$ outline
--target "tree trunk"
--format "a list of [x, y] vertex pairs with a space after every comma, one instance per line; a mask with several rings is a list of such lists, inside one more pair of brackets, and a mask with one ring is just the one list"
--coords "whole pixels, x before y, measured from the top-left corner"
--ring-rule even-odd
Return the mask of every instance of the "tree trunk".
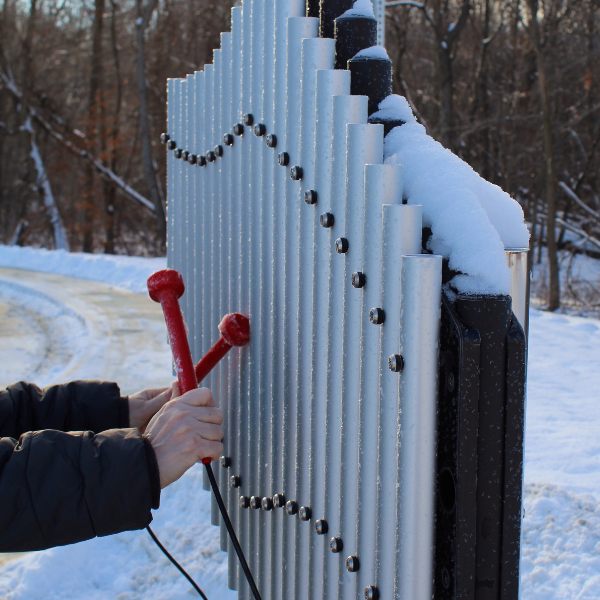
[[441, 99], [441, 143], [447, 148], [455, 152], [456, 150], [456, 136], [453, 93], [454, 95], [454, 85], [452, 64], [452, 60], [449, 47], [443, 47], [446, 42], [442, 42], [437, 49]]
[[136, 22], [137, 52], [136, 51], [137, 83], [139, 100], [140, 130], [140, 136], [142, 148], [145, 176], [151, 200], [155, 207], [160, 241], [163, 250], [166, 244], [166, 221], [164, 208], [161, 200], [156, 178], [156, 173], [153, 160], [148, 107], [148, 96], [145, 71], [145, 32], [153, 12], [157, 4], [157, 0], [150, 0], [146, 6], [142, 6], [142, 0], [137, 0], [138, 12], [138, 18]]
[[545, 163], [547, 221], [547, 229], [546, 233], [549, 270], [548, 310], [553, 311], [560, 307], [560, 287], [555, 224], [556, 202], [556, 181], [554, 169], [554, 159], [551, 120], [551, 112], [548, 95], [545, 62], [541, 48], [536, 47], [536, 51], [543, 122], [543, 135]]
[[[101, 100], [100, 95], [100, 90], [102, 83], [102, 41], [103, 19], [105, 0], [95, 0], [95, 12], [92, 30], [92, 47], [89, 102], [88, 111], [88, 140], [94, 139], [94, 131], [98, 124], [99, 108]], [[84, 221], [82, 225], [83, 235], [83, 252], [93, 252], [94, 244], [95, 198], [95, 179], [93, 165], [88, 165], [86, 175], [86, 192], [84, 200]]]

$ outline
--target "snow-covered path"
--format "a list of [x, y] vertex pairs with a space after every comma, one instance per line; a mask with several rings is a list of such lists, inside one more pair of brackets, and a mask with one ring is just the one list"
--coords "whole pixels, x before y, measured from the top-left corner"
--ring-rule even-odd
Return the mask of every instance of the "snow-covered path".
[[[523, 523], [522, 600], [600, 600], [600, 324], [597, 320], [531, 311], [525, 477], [525, 518]], [[142, 295], [128, 293], [104, 284], [30, 272], [0, 269], [0, 385], [25, 376], [43, 384], [75, 377], [106, 377], [118, 381], [126, 392], [171, 381], [169, 353], [159, 308]], [[90, 600], [116, 598], [131, 600], [194, 598], [193, 591], [156, 549], [145, 532], [131, 532], [29, 555], [0, 568], [0, 600], [86, 598]], [[196, 467], [163, 493], [160, 510], [156, 511], [153, 526], [167, 546], [197, 578], [211, 600], [234, 600], [238, 595], [226, 589], [226, 555], [219, 551], [219, 529], [210, 526], [210, 495], [201, 490], [201, 467]]]
[[25, 379], [42, 385], [75, 379], [104, 379], [118, 382], [125, 395], [147, 387], [169, 385], [172, 380], [166, 340], [166, 331], [160, 307], [146, 296], [125, 291], [105, 284], [51, 274], [0, 268], [0, 386], [4, 387], [17, 380]]

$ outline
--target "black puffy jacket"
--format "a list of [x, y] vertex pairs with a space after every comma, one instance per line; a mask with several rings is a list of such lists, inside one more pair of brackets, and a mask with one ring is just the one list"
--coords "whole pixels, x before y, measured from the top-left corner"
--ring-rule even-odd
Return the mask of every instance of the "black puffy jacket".
[[152, 521], [151, 508], [157, 508], [160, 500], [160, 482], [157, 463], [152, 447], [137, 429], [129, 428], [128, 399], [121, 397], [117, 384], [95, 381], [76, 381], [43, 389], [21, 381], [0, 392], [0, 552], [33, 551], [144, 527]]

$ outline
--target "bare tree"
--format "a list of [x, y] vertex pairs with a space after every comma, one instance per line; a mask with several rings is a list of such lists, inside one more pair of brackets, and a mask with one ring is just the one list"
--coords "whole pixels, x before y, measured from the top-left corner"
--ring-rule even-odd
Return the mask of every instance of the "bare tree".
[[142, 5], [142, 0], [136, 0], [137, 4], [138, 16], [136, 23], [136, 43], [137, 47], [136, 62], [137, 82], [139, 101], [140, 134], [142, 147], [145, 176], [151, 199], [155, 208], [159, 234], [162, 246], [166, 245], [166, 224], [165, 213], [157, 181], [152, 150], [148, 105], [148, 92], [146, 82], [145, 33], [159, 0], [150, 0], [146, 5]]

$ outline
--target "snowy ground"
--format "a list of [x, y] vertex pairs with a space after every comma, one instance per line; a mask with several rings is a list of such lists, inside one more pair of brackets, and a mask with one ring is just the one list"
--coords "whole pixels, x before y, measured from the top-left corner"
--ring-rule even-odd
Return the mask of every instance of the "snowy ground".
[[[525, 476], [526, 482], [521, 595], [522, 600], [600, 600], [600, 412], [598, 408], [600, 384], [600, 322], [593, 319], [531, 311]], [[146, 385], [171, 381], [169, 353], [159, 308], [143, 296], [120, 289], [143, 291], [146, 275], [165, 263], [158, 260], [110, 258], [109, 262], [84, 257], [88, 265], [82, 266], [74, 255], [21, 251], [0, 247], [0, 266], [26, 268], [79, 276], [84, 270], [87, 280], [100, 280], [105, 284], [31, 272], [0, 269], [0, 385], [25, 376], [43, 384], [75, 377], [103, 377], [117, 379], [127, 393]], [[145, 532], [132, 532], [23, 556], [0, 569], [0, 600], [81, 598], [96, 599], [180, 599], [198, 597], [159, 552]], [[195, 576], [211, 600], [233, 600], [237, 594], [226, 589], [226, 555], [219, 551], [219, 529], [210, 526], [210, 497], [201, 488], [201, 468], [195, 468], [163, 493], [161, 509], [155, 513], [154, 529], [167, 546]], [[136, 353], [125, 351], [133, 335]], [[14, 350], [8, 348], [5, 339], [11, 339]]]

